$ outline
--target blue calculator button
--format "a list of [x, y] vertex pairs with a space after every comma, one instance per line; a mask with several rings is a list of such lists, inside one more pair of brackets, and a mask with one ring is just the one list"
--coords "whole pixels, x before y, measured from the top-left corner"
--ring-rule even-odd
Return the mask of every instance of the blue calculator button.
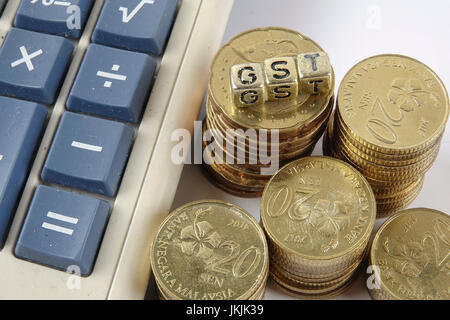
[[41, 176], [44, 181], [99, 194], [110, 196], [115, 196], [126, 163], [134, 136], [134, 132], [132, 128], [124, 124], [108, 120], [100, 119], [84, 115], [65, 112], [62, 118], [42, 171]]
[[20, 258], [65, 271], [74, 266], [79, 268], [82, 276], [87, 276], [91, 274], [96, 256], [109, 216], [110, 205], [105, 201], [45, 186], [39, 186], [36, 190], [15, 248], [15, 255]]
[[156, 60], [146, 54], [133, 52], [92, 44], [88, 49], [67, 101], [67, 110], [77, 111], [94, 114], [118, 120], [126, 121], [135, 123], [139, 121], [153, 78], [156, 67]]
[[18, 196], [26, 178], [30, 161], [34, 151], [47, 115], [47, 108], [38, 104], [4, 97], [0, 97], [0, 205], [0, 242], [2, 245], [7, 231], [8, 227]]
[[86, 21], [93, 3], [93, 0], [70, 0], [66, 1], [38, 0], [35, 1], [23, 0], [16, 14], [14, 26], [25, 29], [30, 30], [58, 35], [78, 39], [81, 35]]
[[178, 0], [107, 0], [104, 5], [95, 29], [92, 36], [92, 41], [96, 43], [159, 55], [163, 52], [174, 18], [178, 2]]
[[3, 45], [0, 50], [0, 95], [10, 96], [47, 104], [51, 104], [54, 100], [61, 81], [64, 75], [74, 47], [70, 41], [61, 37], [13, 28], [12, 28], [8, 34]]

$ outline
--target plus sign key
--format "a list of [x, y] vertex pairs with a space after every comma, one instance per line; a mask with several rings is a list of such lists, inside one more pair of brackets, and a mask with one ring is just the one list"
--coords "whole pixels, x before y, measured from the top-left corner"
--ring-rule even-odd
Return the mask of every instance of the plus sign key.
[[12, 28], [8, 34], [3, 45], [0, 50], [0, 95], [9, 96], [46, 104], [50, 104], [54, 102], [59, 86], [64, 75], [74, 47], [70, 41], [61, 37], [43, 34], [35, 32]]
[[139, 120], [151, 86], [156, 66], [155, 59], [146, 54], [117, 49], [95, 44], [90, 44], [77, 76], [66, 104], [69, 110], [95, 114], [113, 119], [135, 123]]
[[95, 43], [158, 55], [162, 54], [173, 22], [176, 10], [178, 4], [178, 0], [108, 0], [105, 3], [93, 34], [92, 39]]
[[68, 37], [76, 39], [80, 37], [91, 8], [93, 0], [69, 0], [65, 1], [49, 0], [28, 0], [22, 1], [15, 17], [14, 26], [25, 29]]

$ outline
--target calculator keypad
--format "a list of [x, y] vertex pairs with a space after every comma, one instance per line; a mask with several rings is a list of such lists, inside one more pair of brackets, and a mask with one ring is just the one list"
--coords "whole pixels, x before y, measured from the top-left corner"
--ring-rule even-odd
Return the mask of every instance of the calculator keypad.
[[[15, 247], [15, 255], [19, 258], [61, 270], [74, 267], [85, 277], [91, 274], [109, 216], [110, 207], [114, 202], [132, 147], [135, 133], [150, 93], [157, 67], [157, 60], [149, 54], [159, 55], [163, 53], [178, 6], [178, 0], [105, 0], [92, 35], [92, 43], [87, 48], [65, 103], [67, 111], [62, 114], [40, 174], [42, 183], [36, 189]], [[0, 49], [0, 95], [23, 99], [30, 103], [0, 96], [0, 113], [7, 115], [0, 119], [0, 133], [3, 138], [8, 130], [15, 133], [18, 140], [0, 138], [0, 236], [5, 236], [17, 199], [22, 188], [49, 109], [53, 108], [77, 42], [65, 38], [76, 39], [80, 37], [95, 1], [75, 0], [62, 1], [50, 0], [30, 0], [21, 2], [16, 14], [14, 24]], [[10, 155], [15, 156], [14, 165], [7, 166]], [[78, 9], [79, 21], [69, 19]], [[99, 196], [108, 197], [110, 201], [99, 200]], [[73, 29], [69, 24], [76, 22], [79, 26]], [[84, 44], [77, 47], [77, 53], [84, 48]], [[14, 120], [14, 111], [19, 119]], [[2, 110], [7, 108], [11, 115]], [[124, 122], [136, 124], [134, 127]]]

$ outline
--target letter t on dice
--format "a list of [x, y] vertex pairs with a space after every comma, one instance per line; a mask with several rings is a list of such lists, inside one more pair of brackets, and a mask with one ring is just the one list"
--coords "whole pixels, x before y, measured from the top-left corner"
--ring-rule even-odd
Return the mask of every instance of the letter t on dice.
[[305, 94], [315, 94], [326, 93], [331, 89], [332, 69], [328, 55], [324, 52], [312, 52], [310, 53], [303, 53], [298, 56], [298, 67], [300, 82], [300, 93]]

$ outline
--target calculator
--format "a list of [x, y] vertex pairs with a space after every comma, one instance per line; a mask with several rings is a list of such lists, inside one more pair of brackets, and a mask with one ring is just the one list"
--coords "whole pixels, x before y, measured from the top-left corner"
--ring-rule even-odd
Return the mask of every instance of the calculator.
[[234, 0], [0, 0], [0, 242], [0, 282], [2, 299], [143, 299], [146, 292], [150, 276], [150, 244], [158, 226], [170, 209], [183, 166], [171, 161], [172, 148], [178, 143], [170, 138], [175, 129], [192, 130], [204, 97], [210, 62], [221, 41]]

